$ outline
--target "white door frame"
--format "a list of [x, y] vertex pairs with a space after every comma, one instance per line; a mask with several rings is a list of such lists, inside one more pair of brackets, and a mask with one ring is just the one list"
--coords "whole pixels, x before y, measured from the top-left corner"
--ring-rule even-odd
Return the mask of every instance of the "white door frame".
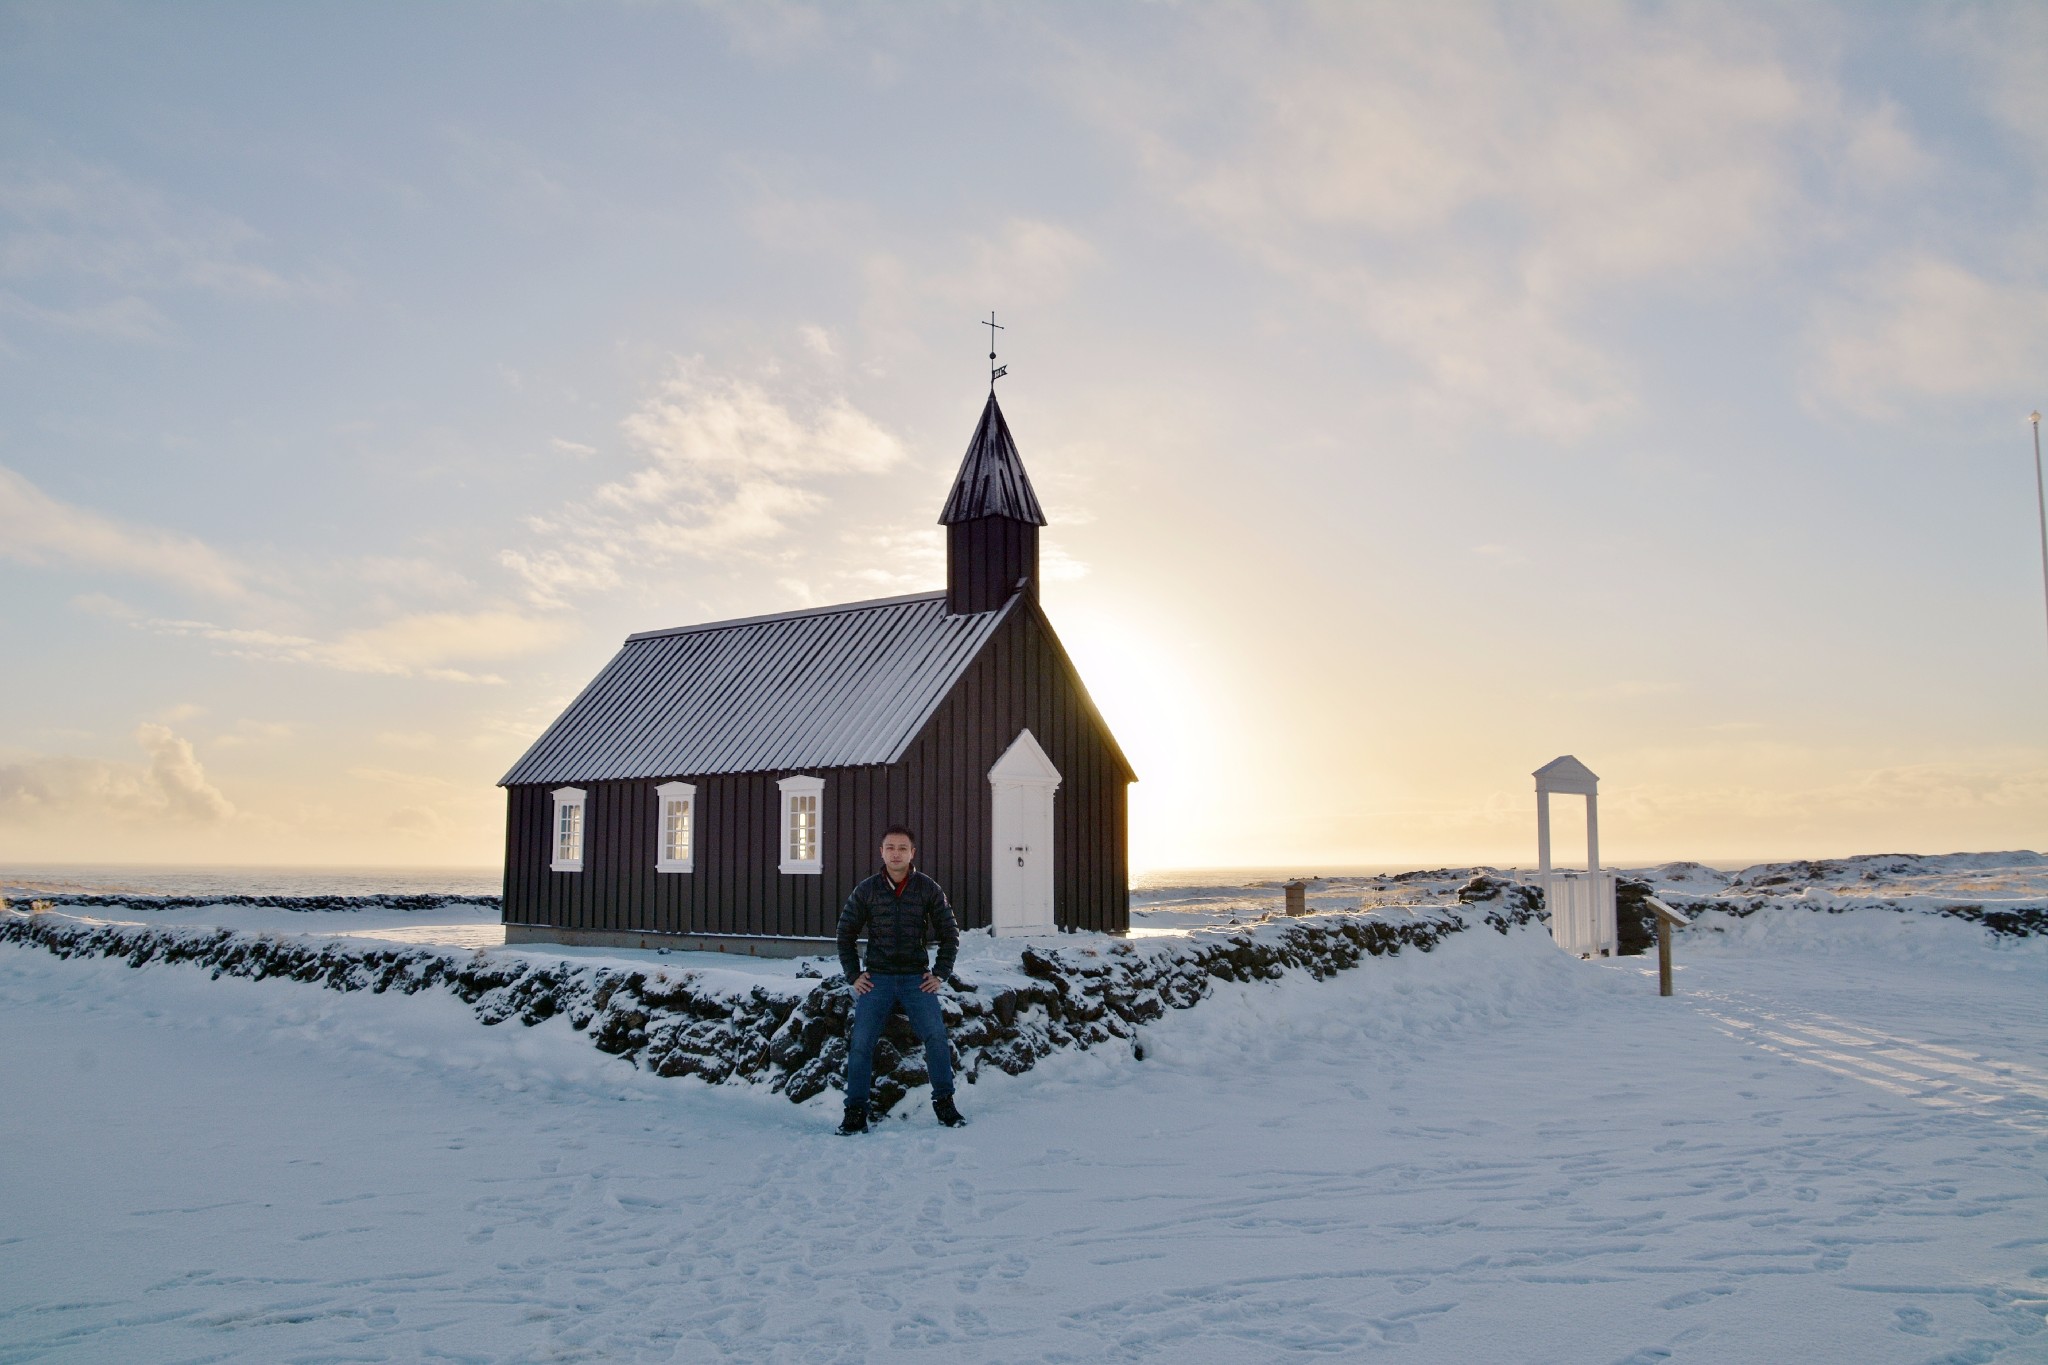
[[[1539, 874], [1550, 916], [1554, 941], [1561, 947], [1582, 957], [1618, 955], [1618, 924], [1615, 876], [1600, 866], [1597, 795], [1599, 778], [1573, 755], [1562, 755], [1535, 771]], [[1577, 882], [1577, 873], [1554, 870], [1552, 863], [1549, 798], [1553, 793], [1585, 796], [1588, 870], [1584, 883]]]
[[998, 936], [1054, 933], [1054, 796], [1063, 778], [1027, 727], [1017, 737], [989, 772], [992, 820], [992, 932]]

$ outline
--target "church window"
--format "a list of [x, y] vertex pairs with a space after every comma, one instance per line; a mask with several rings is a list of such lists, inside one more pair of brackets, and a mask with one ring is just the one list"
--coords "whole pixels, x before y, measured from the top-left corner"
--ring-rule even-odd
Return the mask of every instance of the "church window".
[[656, 787], [658, 816], [657, 841], [657, 872], [693, 872], [694, 834], [694, 785], [681, 782], [668, 782]]
[[823, 778], [807, 776], [793, 776], [779, 780], [782, 810], [780, 871], [786, 874], [816, 874], [822, 871], [821, 844]]
[[580, 789], [566, 787], [553, 791], [553, 857], [550, 868], [555, 871], [581, 871], [583, 867], [583, 852], [587, 793]]

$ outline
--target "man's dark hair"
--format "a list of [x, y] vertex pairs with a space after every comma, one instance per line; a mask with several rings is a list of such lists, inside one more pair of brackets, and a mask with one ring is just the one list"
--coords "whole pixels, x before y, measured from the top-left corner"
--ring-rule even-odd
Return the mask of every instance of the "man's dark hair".
[[918, 845], [917, 835], [909, 828], [901, 824], [892, 824], [883, 831], [882, 839], [886, 841], [892, 835], [903, 835], [915, 849]]

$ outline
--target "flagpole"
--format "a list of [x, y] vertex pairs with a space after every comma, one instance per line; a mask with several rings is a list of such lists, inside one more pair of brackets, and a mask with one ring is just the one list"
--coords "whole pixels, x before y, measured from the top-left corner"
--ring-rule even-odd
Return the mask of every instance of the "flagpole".
[[2044, 495], [2040, 434], [2041, 414], [2037, 409], [2029, 415], [2033, 431], [2033, 442], [2037, 481], [2037, 511], [2040, 520], [2044, 584], [2044, 609], [2048, 609], [2048, 495]]

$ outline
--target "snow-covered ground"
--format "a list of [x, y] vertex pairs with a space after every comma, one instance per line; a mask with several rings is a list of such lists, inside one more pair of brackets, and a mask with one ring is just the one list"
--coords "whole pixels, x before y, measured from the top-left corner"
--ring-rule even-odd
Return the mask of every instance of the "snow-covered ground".
[[[1787, 904], [1684, 939], [1677, 997], [1657, 998], [1651, 961], [1576, 962], [1535, 932], [1470, 932], [1318, 981], [1233, 985], [1144, 1029], [1145, 1059], [1118, 1048], [1055, 1055], [1022, 1077], [988, 1076], [961, 1095], [971, 1126], [943, 1131], [915, 1104], [862, 1140], [831, 1137], [833, 1095], [799, 1107], [757, 1089], [653, 1078], [595, 1050], [563, 1021], [485, 1029], [450, 995], [373, 995], [0, 948], [0, 1361], [1248, 1360], [1303, 1356], [1441, 1361], [2040, 1361], [2048, 1351], [2048, 941], [1994, 937], [1972, 924], [1869, 908], [1821, 916]], [[415, 915], [346, 926], [377, 934], [427, 926]]]
[[[1803, 908], [1838, 909], [1846, 902], [1883, 901], [1925, 909], [1941, 904], [1972, 903], [1989, 908], [2048, 905], [2048, 855], [2027, 851], [1933, 855], [1874, 855], [1834, 860], [1758, 864], [1738, 869], [1683, 862], [1617, 869], [1620, 876], [1649, 883], [1656, 895], [1688, 899], [1714, 897], [1745, 905], [1758, 896], [1798, 898]], [[1177, 932], [1191, 927], [1245, 924], [1282, 908], [1285, 877], [1265, 876], [1250, 880], [1218, 874], [1165, 876], [1134, 888], [1132, 899], [1134, 933]], [[1396, 905], [1451, 903], [1474, 874], [1536, 885], [1535, 869], [1482, 866], [1319, 876], [1304, 870], [1306, 903], [1311, 911], [1357, 910]]]

